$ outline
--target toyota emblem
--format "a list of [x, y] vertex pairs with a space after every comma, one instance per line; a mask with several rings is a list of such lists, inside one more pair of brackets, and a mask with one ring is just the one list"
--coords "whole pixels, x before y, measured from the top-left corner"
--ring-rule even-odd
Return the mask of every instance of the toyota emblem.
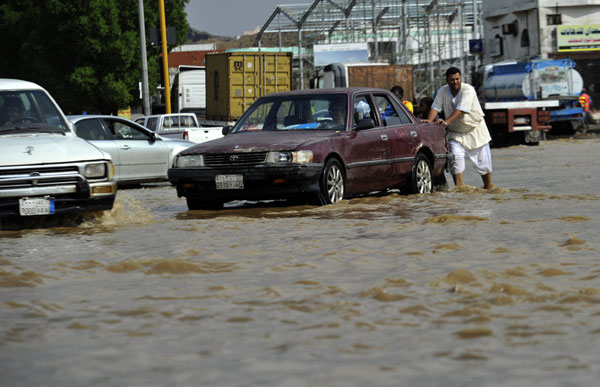
[[237, 161], [239, 157], [237, 156], [239, 155], [231, 155], [230, 157], [230, 161], [234, 162]]

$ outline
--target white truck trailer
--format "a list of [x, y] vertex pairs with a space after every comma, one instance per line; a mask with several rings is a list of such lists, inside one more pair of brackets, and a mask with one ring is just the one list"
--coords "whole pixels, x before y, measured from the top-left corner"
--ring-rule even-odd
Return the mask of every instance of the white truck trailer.
[[171, 93], [172, 113], [194, 113], [200, 117], [204, 117], [206, 110], [206, 75], [205, 66], [184, 66], [182, 65], [178, 67], [178, 71], [174, 78]]

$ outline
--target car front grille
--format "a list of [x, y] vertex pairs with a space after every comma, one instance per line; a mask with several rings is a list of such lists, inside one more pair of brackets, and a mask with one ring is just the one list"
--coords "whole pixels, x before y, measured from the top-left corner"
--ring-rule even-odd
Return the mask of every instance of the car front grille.
[[266, 160], [267, 152], [247, 152], [243, 153], [225, 153], [203, 154], [205, 166], [226, 166], [249, 165], [264, 164]]
[[[9, 199], [17, 197], [52, 195], [64, 195], [77, 194], [84, 186], [85, 179], [80, 173], [80, 167], [76, 164], [66, 165], [61, 165], [12, 166], [0, 166], [0, 200]], [[86, 191], [86, 196], [90, 193]]]
[[0, 171], [0, 189], [24, 188], [38, 186], [47, 186], [75, 184], [82, 179], [76, 166], [68, 167], [38, 167], [33, 168], [21, 168], [17, 170], [4, 170]]

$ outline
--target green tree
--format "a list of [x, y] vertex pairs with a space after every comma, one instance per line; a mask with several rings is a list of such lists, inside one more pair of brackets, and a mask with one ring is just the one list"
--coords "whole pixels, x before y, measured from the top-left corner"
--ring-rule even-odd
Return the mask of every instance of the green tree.
[[[141, 105], [138, 85], [142, 78], [138, 4], [138, 0], [3, 0], [0, 4], [0, 77], [24, 79], [38, 83], [48, 90], [67, 113], [74, 114], [84, 111], [109, 114], [116, 113], [119, 108]], [[185, 4], [190, 0], [165, 0], [166, 25], [176, 28], [178, 45], [186, 42], [189, 26], [186, 20]], [[160, 28], [159, 9], [159, 0], [144, 0], [146, 36], [150, 28]], [[161, 52], [160, 47], [151, 47], [147, 36], [147, 43], [150, 91], [156, 90], [158, 58]]]

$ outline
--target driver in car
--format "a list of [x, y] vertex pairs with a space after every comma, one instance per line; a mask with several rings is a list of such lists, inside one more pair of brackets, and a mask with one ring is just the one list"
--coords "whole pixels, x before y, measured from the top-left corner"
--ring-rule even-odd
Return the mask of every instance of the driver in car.
[[9, 126], [17, 124], [25, 123], [25, 114], [24, 110], [21, 105], [10, 100], [6, 100], [5, 107], [4, 107], [1, 121], [3, 126]]
[[335, 99], [337, 100], [332, 100], [329, 106], [329, 112], [331, 117], [333, 121], [345, 127], [346, 115], [346, 110], [345, 105], [341, 99]]

